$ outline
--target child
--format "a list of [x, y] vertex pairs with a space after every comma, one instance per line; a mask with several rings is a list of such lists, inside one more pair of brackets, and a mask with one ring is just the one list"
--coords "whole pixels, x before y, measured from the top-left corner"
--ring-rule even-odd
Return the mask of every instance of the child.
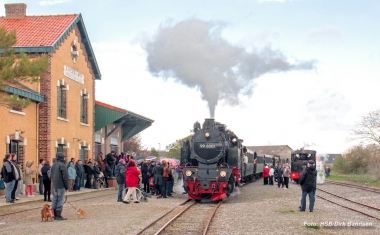
[[27, 161], [26, 164], [25, 172], [25, 176], [24, 180], [26, 187], [26, 196], [29, 197], [36, 197], [33, 194], [33, 186], [32, 175], [36, 173], [36, 170], [32, 170], [31, 167], [32, 166], [34, 162], [32, 161]]

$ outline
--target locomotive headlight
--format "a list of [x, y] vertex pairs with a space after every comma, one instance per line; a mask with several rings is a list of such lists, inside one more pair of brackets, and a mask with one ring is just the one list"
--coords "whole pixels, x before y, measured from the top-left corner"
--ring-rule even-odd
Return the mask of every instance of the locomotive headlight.
[[210, 137], [210, 133], [208, 132], [206, 132], [205, 135], [206, 138], [209, 138]]
[[192, 174], [193, 173], [189, 170], [186, 171], [186, 176], [190, 177]]
[[236, 138], [233, 138], [232, 141], [233, 142], [235, 143], [237, 140]]
[[224, 178], [227, 174], [226, 171], [222, 171], [224, 170], [220, 171], [220, 176]]

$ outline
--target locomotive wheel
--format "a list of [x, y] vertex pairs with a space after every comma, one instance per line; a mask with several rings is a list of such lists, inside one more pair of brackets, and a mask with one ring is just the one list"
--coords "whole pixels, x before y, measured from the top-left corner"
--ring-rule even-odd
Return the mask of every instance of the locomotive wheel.
[[232, 175], [231, 175], [228, 182], [227, 191], [227, 196], [229, 196], [234, 190], [236, 181], [235, 183], [235, 177]]

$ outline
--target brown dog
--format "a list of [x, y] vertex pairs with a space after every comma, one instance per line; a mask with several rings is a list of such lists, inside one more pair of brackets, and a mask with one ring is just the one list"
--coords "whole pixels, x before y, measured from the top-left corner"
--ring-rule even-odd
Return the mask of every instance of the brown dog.
[[51, 222], [53, 221], [52, 218], [50, 207], [50, 205], [48, 204], [44, 204], [43, 209], [41, 211], [41, 218], [42, 218], [41, 222], [43, 222], [44, 218], [46, 223], [50, 217]]
[[80, 218], [81, 214], [85, 219], [86, 215], [86, 212], [80, 208], [79, 207], [77, 214], [78, 214], [78, 218]]

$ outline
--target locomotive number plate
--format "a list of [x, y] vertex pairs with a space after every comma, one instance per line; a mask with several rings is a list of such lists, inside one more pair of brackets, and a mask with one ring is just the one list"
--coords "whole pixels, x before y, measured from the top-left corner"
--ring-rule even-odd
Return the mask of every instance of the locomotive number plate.
[[206, 148], [207, 149], [216, 148], [216, 145], [214, 144], [199, 144], [199, 148]]

